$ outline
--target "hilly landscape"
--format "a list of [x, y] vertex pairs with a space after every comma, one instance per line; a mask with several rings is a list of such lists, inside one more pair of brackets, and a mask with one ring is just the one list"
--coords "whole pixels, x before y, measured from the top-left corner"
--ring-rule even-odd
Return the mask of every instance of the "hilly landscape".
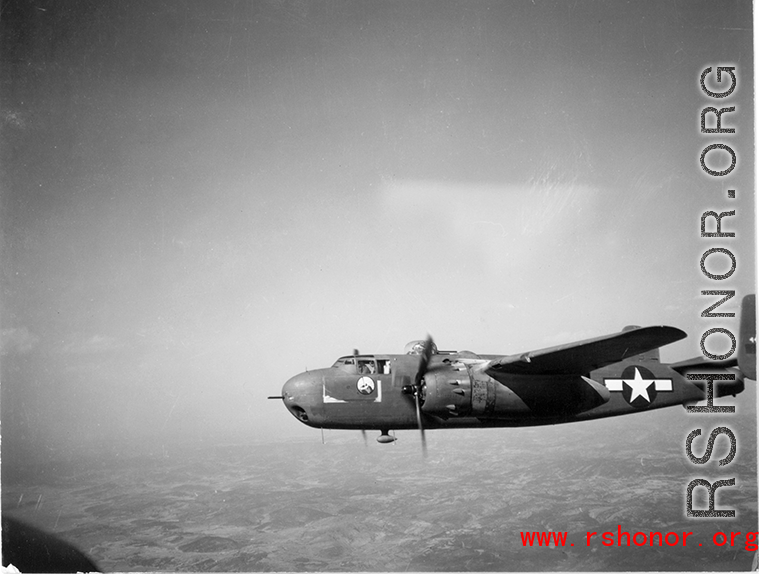
[[[559, 427], [428, 432], [429, 456], [423, 458], [416, 432], [401, 432], [395, 445], [377, 445], [371, 432], [366, 445], [358, 432], [326, 432], [324, 445], [317, 430], [309, 441], [196, 444], [192, 446], [162, 446], [150, 454], [124, 453], [4, 470], [3, 511], [73, 542], [106, 571], [319, 571], [742, 570], [750, 567], [753, 556], [739, 536], [735, 545], [714, 546], [712, 536], [718, 531], [757, 531], [755, 436], [736, 427], [741, 450], [728, 468], [718, 470], [715, 462], [698, 469], [684, 456], [684, 438], [693, 422], [680, 411], [661, 412]], [[736, 487], [719, 490], [717, 508], [737, 508], [736, 520], [685, 518], [685, 489], [692, 477], [715, 479], [736, 476]], [[617, 530], [618, 525], [631, 534], [637, 531], [691, 532], [687, 546], [601, 546], [600, 532]], [[527, 531], [568, 532], [567, 546], [524, 547], [519, 533]], [[696, 508], [707, 508], [705, 489], [695, 490]], [[727, 446], [716, 441], [713, 461], [722, 457]], [[587, 531], [599, 533], [589, 547], [586, 543]]]

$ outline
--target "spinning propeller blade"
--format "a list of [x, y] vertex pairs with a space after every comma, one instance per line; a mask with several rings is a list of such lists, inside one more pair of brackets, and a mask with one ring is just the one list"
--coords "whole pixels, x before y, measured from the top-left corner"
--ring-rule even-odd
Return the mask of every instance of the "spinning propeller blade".
[[421, 381], [427, 370], [432, 353], [433, 346], [434, 344], [431, 336], [429, 334], [425, 341], [422, 354], [420, 356], [420, 361], [415, 382], [417, 386], [421, 385]]
[[427, 453], [426, 440], [421, 411], [420, 401], [420, 397], [418, 393], [415, 395], [416, 411], [418, 427], [420, 431], [421, 443], [422, 447], [423, 455], [426, 459]]
[[431, 336], [429, 334], [424, 343], [423, 351], [420, 357], [419, 367], [415, 379], [414, 392], [418, 429], [419, 427], [423, 454], [426, 458], [427, 454], [426, 439], [425, 434], [421, 409], [423, 381], [424, 375], [427, 372], [433, 349], [434, 344]]

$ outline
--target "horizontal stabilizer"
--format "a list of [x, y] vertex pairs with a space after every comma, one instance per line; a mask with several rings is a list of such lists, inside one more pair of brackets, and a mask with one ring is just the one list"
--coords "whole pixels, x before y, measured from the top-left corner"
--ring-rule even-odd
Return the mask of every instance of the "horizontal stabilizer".
[[619, 362], [685, 338], [686, 333], [677, 328], [666, 326], [649, 326], [651, 327], [636, 328], [614, 334], [525, 353], [503, 357], [490, 362], [484, 369], [489, 375], [508, 374], [543, 375], [575, 374], [582, 375], [607, 365]]
[[702, 356], [692, 358], [668, 365], [672, 369], [681, 374], [684, 374], [689, 371], [699, 370], [699, 371], [715, 369], [723, 369], [737, 366], [739, 361], [735, 358], [722, 361], [716, 361], [710, 360]]

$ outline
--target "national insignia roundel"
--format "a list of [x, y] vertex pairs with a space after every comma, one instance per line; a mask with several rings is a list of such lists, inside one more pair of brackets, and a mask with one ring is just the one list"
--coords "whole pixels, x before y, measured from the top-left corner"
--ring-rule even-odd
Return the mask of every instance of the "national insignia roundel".
[[650, 406], [655, 400], [658, 392], [673, 390], [672, 379], [657, 379], [651, 371], [643, 367], [630, 365], [623, 370], [620, 378], [605, 378], [604, 383], [609, 390], [621, 392], [626, 402], [635, 408], [644, 409]]
[[368, 395], [374, 392], [375, 387], [375, 383], [372, 378], [365, 376], [360, 378], [357, 382], [357, 388], [358, 392], [364, 395]]

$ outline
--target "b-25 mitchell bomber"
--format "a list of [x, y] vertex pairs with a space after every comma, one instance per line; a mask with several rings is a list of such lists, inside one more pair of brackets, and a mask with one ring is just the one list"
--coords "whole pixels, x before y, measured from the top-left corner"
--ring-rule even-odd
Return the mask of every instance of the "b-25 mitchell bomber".
[[407, 344], [404, 354], [355, 354], [341, 357], [329, 368], [307, 371], [290, 378], [284, 385], [280, 398], [290, 413], [307, 426], [324, 429], [380, 430], [379, 443], [394, 442], [390, 430], [419, 429], [424, 446], [424, 429], [533, 426], [583, 421], [679, 405], [689, 405], [727, 395], [734, 396], [744, 390], [744, 378], [756, 380], [755, 317], [755, 295], [743, 298], [737, 356], [718, 362], [699, 357], [670, 364], [660, 363], [659, 347], [684, 339], [687, 333], [671, 326], [626, 327], [619, 333], [514, 355], [498, 356], [438, 350], [431, 338]]

